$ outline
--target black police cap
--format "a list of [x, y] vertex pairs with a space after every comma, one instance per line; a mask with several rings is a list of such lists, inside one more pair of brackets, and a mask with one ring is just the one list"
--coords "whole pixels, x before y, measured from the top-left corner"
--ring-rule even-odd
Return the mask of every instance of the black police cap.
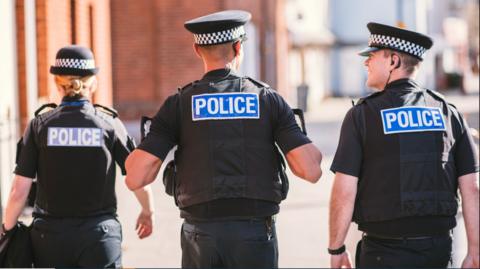
[[369, 39], [369, 43], [368, 47], [361, 51], [358, 55], [364, 56], [368, 56], [370, 52], [376, 51], [382, 49], [390, 49], [408, 54], [422, 60], [426, 51], [432, 47], [433, 43], [431, 38], [423, 34], [396, 27], [372, 22], [366, 24], [371, 34]]
[[50, 73], [57, 75], [86, 76], [93, 75], [97, 74], [99, 69], [95, 65], [94, 57], [92, 51], [85, 47], [77, 45], [72, 45], [61, 48], [56, 55], [55, 65], [50, 67]]
[[184, 25], [186, 29], [193, 33], [196, 45], [210, 45], [221, 44], [238, 40], [244, 38], [246, 34], [243, 25], [247, 23], [251, 18], [251, 14], [248, 12], [240, 10], [226, 10], [197, 18], [187, 21]]

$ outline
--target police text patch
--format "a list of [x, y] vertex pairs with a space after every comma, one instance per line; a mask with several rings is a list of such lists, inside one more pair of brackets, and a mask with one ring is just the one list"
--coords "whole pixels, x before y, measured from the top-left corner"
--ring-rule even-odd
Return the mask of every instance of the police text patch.
[[405, 133], [412, 132], [435, 131], [445, 131], [446, 129], [445, 120], [439, 107], [419, 107], [409, 106], [407, 107], [403, 107], [381, 110], [381, 114], [384, 132], [384, 134]]
[[98, 128], [79, 128], [49, 127], [48, 132], [47, 145], [50, 146], [80, 147], [101, 147], [103, 144], [103, 134], [102, 129]]
[[257, 119], [260, 117], [259, 96], [255, 93], [226, 93], [210, 94], [192, 95], [192, 121], [209, 120], [243, 119]]

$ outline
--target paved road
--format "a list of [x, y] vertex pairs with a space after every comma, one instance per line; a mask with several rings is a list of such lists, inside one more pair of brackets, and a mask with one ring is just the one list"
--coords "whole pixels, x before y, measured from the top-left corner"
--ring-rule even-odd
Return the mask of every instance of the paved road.
[[[328, 205], [333, 178], [333, 174], [328, 170], [337, 146], [340, 126], [343, 116], [352, 104], [348, 99], [330, 99], [321, 104], [314, 115], [307, 115], [309, 135], [324, 154], [324, 160], [322, 166], [324, 174], [319, 183], [313, 185], [290, 175], [291, 189], [288, 199], [283, 203], [277, 221], [281, 267], [329, 267], [329, 257], [326, 253], [328, 241]], [[149, 238], [142, 240], [137, 239], [134, 233], [134, 226], [136, 217], [140, 210], [132, 193], [128, 192], [122, 180], [118, 180], [119, 215], [123, 226], [124, 244], [124, 267], [179, 267], [181, 255], [179, 237], [181, 222], [178, 211], [175, 207], [172, 198], [163, 193], [163, 186], [159, 179], [152, 185], [156, 196], [156, 224], [153, 235]], [[478, 129], [478, 94], [467, 96], [451, 96], [450, 100], [468, 115], [468, 120], [472, 126]], [[458, 217], [458, 227], [455, 231], [455, 238], [454, 245], [455, 259], [454, 267], [459, 267], [460, 258], [466, 253], [466, 244], [461, 213]], [[355, 245], [360, 236], [353, 224], [347, 240], [347, 247], [353, 255], [355, 249]]]

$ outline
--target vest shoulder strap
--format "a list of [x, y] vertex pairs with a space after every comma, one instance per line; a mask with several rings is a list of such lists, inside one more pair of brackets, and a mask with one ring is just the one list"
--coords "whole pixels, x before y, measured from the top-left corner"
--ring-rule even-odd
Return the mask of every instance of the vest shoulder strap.
[[[361, 98], [357, 101], [355, 105], [359, 105], [363, 103], [364, 102], [368, 99], [373, 98], [382, 94], [384, 92], [382, 91], [377, 91], [379, 92], [375, 92], [367, 96]], [[354, 103], [353, 101], [352, 103]]]
[[54, 103], [49, 103], [45, 104], [39, 107], [34, 113], [35, 117], [40, 116], [38, 115], [42, 114], [42, 111], [45, 112], [44, 110], [48, 108], [53, 109], [57, 107], [58, 106]]
[[425, 89], [427, 92], [435, 98], [443, 102], [448, 105], [452, 106], [453, 108], [457, 109], [457, 108], [454, 104], [447, 102], [445, 96], [442, 94], [436, 91], [431, 90], [429, 89]]
[[180, 95], [183, 91], [184, 91], [189, 88], [195, 83], [198, 81], [194, 81], [192, 82], [191, 82], [187, 84], [182, 87], [178, 87], [177, 90]]
[[248, 76], [244, 77], [247, 79], [257, 86], [263, 88], [271, 88], [269, 84], [265, 83], [265, 82], [254, 79]]
[[113, 117], [114, 118], [118, 117], [118, 113], [115, 109], [98, 104], [94, 104], [93, 106], [103, 112]]

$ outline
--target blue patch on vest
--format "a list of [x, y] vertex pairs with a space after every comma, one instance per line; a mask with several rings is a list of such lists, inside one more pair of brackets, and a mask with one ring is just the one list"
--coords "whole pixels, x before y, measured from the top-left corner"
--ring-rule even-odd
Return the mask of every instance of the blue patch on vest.
[[404, 133], [430, 131], [446, 131], [445, 121], [441, 110], [437, 107], [416, 107], [410, 106], [408, 107], [403, 107], [381, 110], [382, 123], [383, 123], [384, 134]]
[[259, 96], [255, 93], [221, 93], [217, 94], [210, 94], [192, 95], [192, 121], [209, 120], [245, 119], [257, 119], [260, 117]]
[[102, 129], [98, 128], [75, 128], [53, 127], [49, 127], [48, 130], [47, 142], [47, 146], [53, 146], [76, 147], [102, 147], [103, 143], [103, 133]]

